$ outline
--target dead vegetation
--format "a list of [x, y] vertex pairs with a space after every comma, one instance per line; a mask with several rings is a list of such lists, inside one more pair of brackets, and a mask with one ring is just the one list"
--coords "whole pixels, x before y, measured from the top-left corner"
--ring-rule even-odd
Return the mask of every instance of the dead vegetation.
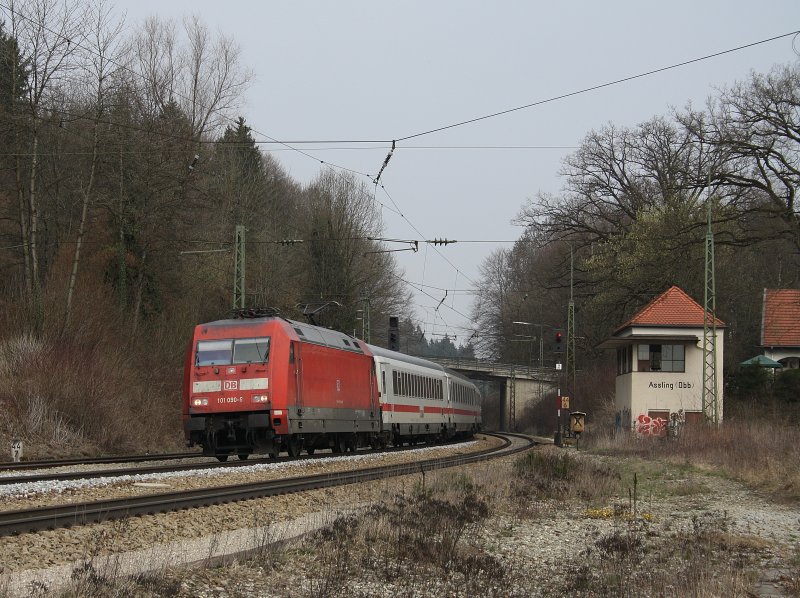
[[[169, 569], [127, 578], [93, 568], [91, 559], [77, 569], [64, 596], [137, 596], [184, 597], [200, 595], [235, 596], [295, 596], [321, 598], [351, 596], [750, 596], [771, 553], [771, 543], [762, 537], [737, 531], [726, 511], [714, 508], [713, 472], [682, 464], [652, 463], [636, 458], [608, 458], [542, 446], [521, 456], [456, 471], [440, 471], [387, 485], [385, 498], [339, 518], [296, 542], [286, 542], [271, 527], [258, 528], [257, 549], [233, 562], [210, 560], [206, 566], [192, 569]], [[782, 592], [799, 596], [800, 552], [783, 562]], [[689, 514], [676, 518], [673, 502], [690, 499], [700, 506]], [[691, 491], [673, 491], [691, 477]]]
[[601, 434], [586, 438], [589, 449], [606, 455], [636, 457], [652, 461], [664, 461], [676, 465], [696, 467], [714, 471], [740, 480], [779, 501], [800, 502], [800, 429], [788, 413], [774, 417], [756, 417], [746, 414], [727, 420], [717, 429], [705, 426], [684, 428], [677, 438], [644, 438], [629, 434]]

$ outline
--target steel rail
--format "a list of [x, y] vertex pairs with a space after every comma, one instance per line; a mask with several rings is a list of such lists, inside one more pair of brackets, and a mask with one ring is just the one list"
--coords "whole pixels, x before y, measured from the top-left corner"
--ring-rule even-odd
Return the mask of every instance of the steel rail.
[[[127, 475], [145, 475], [157, 473], [198, 470], [199, 469], [233, 468], [259, 464], [291, 462], [297, 460], [309, 460], [322, 459], [343, 455], [338, 453], [317, 453], [313, 455], [304, 455], [300, 457], [281, 457], [277, 459], [267, 457], [225, 462], [212, 461], [167, 465], [156, 465], [148, 467], [124, 468], [87, 471], [81, 471], [29, 474], [10, 476], [4, 475], [0, 471], [0, 486], [47, 481], [60, 481], [80, 479], [89, 479], [105, 477], [117, 477]], [[408, 447], [390, 447], [382, 449], [363, 449], [352, 454], [369, 454], [381, 452], [385, 453], [398, 452], [419, 448], [424, 445], [412, 445]], [[446, 446], [464, 441], [459, 440], [440, 443], [434, 446]], [[194, 453], [192, 457], [214, 458]], [[432, 446], [428, 444], [423, 446]]]
[[199, 451], [192, 452], [138, 455], [116, 456], [108, 456], [88, 458], [55, 459], [49, 460], [42, 460], [15, 462], [0, 462], [0, 472], [10, 471], [50, 468], [63, 466], [86, 465], [109, 463], [127, 463], [142, 462], [162, 460], [175, 460], [185, 458], [194, 458], [203, 456]]
[[169, 493], [162, 493], [130, 498], [78, 503], [66, 505], [0, 512], [0, 536], [4, 536], [103, 521], [212, 505], [368, 481], [468, 464], [526, 450], [535, 444], [532, 438], [526, 437], [526, 442], [514, 448], [507, 435], [491, 434], [504, 439], [504, 445], [468, 454], [393, 465], [244, 484], [240, 484]]

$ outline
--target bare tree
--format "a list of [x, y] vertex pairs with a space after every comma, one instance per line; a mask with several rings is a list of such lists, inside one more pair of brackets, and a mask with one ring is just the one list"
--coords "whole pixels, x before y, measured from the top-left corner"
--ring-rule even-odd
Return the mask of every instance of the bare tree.
[[92, 140], [91, 156], [87, 176], [81, 190], [81, 211], [71, 270], [68, 282], [63, 327], [67, 329], [70, 322], [73, 296], [75, 288], [89, 207], [92, 199], [97, 171], [100, 148], [100, 132], [101, 122], [107, 110], [107, 103], [113, 92], [114, 78], [119, 68], [120, 36], [124, 21], [113, 22], [111, 18], [111, 8], [106, 0], [96, 0], [90, 9], [93, 26], [86, 36], [85, 44], [82, 48], [82, 59], [84, 93], [87, 97], [86, 105], [93, 107]]
[[723, 91], [718, 99], [709, 99], [707, 113], [688, 110], [677, 117], [692, 135], [695, 143], [708, 145], [726, 158], [713, 175], [714, 181], [736, 209], [744, 225], [759, 215], [772, 221], [772, 227], [748, 231], [749, 240], [781, 238], [790, 240], [796, 248], [800, 248], [800, 213], [797, 206], [797, 191], [800, 186], [800, 63], [775, 67], [768, 75], [753, 74], [750, 80]]
[[345, 308], [342, 314], [335, 316], [330, 323], [340, 330], [353, 330], [355, 313], [361, 297], [368, 296], [378, 312], [389, 313], [403, 304], [408, 295], [402, 292], [394, 261], [387, 253], [378, 253], [384, 249], [379, 242], [371, 240], [380, 237], [382, 226], [380, 214], [370, 190], [351, 175], [327, 170], [322, 172], [307, 190], [306, 235], [310, 241], [307, 245], [307, 297], [320, 298], [339, 301]]
[[[81, 39], [82, 5], [70, 0], [30, 0], [25, 2], [10, 4], [11, 33], [17, 40], [28, 67], [28, 85], [25, 111], [26, 129], [16, 128], [16, 178], [19, 207], [20, 229], [23, 245], [26, 289], [33, 308], [37, 325], [41, 324], [42, 304], [38, 249], [39, 209], [37, 192], [40, 128], [42, 113], [66, 84], [75, 66], [74, 59]], [[30, 156], [27, 164], [22, 160], [25, 155]]]
[[576, 152], [566, 158], [561, 174], [565, 177], [564, 193], [554, 196], [540, 195], [523, 207], [517, 222], [544, 232], [551, 238], [570, 236], [583, 245], [605, 241], [629, 229], [642, 213], [667, 205], [681, 205], [690, 211], [701, 206], [701, 189], [697, 187], [698, 169], [702, 170], [702, 161], [706, 159], [690, 133], [661, 118], [655, 118], [632, 129], [621, 129], [611, 125], [589, 134]]
[[175, 97], [177, 83], [178, 59], [178, 44], [175, 27], [173, 21], [164, 21], [154, 16], [148, 18], [135, 34], [131, 41], [131, 69], [134, 74], [131, 83], [139, 89], [136, 97], [140, 102], [140, 112], [151, 119], [155, 119]]
[[192, 135], [197, 139], [207, 132], [214, 132], [220, 123], [238, 107], [242, 94], [249, 84], [252, 74], [241, 66], [241, 51], [232, 38], [220, 35], [216, 40], [212, 39], [207, 27], [196, 15], [184, 19], [184, 29], [188, 45], [181, 52], [181, 71], [179, 77], [179, 104], [190, 119]]

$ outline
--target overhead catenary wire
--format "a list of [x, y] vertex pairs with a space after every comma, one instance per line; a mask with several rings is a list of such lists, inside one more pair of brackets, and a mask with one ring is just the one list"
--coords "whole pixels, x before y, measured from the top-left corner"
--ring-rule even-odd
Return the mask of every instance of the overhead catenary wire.
[[[396, 141], [402, 141], [469, 124], [562, 99], [622, 83], [684, 66], [780, 39], [797, 34], [798, 30], [788, 33], [707, 55], [623, 78], [534, 102], [513, 108], [429, 130], [399, 138]], [[391, 200], [402, 216], [417, 233], [421, 234], [417, 228], [408, 220], [382, 183], [381, 188]], [[457, 272], [461, 272], [470, 283], [477, 286], [475, 282], [458, 269], [452, 262], [440, 253], [440, 254]], [[391, 156], [391, 152], [381, 169], [381, 174]], [[396, 142], [392, 142], [392, 153], [396, 147]]]
[[[461, 126], [550, 102], [632, 80], [697, 62], [779, 39], [791, 35], [796, 35], [797, 31], [792, 32], [709, 55], [642, 73], [614, 81], [590, 87], [584, 89], [494, 113], [436, 128], [406, 136], [396, 141], [402, 141], [448, 129]], [[271, 137], [250, 126], [251, 131], [269, 138], [269, 142], [285, 146], [287, 151], [295, 151], [331, 169], [337, 169], [370, 178], [369, 174], [322, 160], [286, 142]], [[383, 185], [380, 186], [392, 201], [401, 216], [416, 230], [412, 223], [406, 218]], [[113, 61], [109, 62], [134, 73], [138, 76], [143, 77], [143, 75]], [[461, 271], [441, 253], [440, 254], [456, 271], [456, 275]], [[380, 174], [383, 172], [390, 156], [387, 156]], [[233, 119], [222, 114], [221, 117], [234, 123]], [[2, 5], [8, 10], [14, 11], [13, 6]], [[348, 140], [349, 143], [361, 143], [361, 141]], [[369, 143], [376, 143], [382, 140], [370, 140]], [[464, 242], [491, 242], [489, 241], [460, 241]], [[389, 208], [380, 202], [377, 202], [382, 206]], [[476, 284], [465, 275], [471, 283]], [[297, 142], [298, 145], [305, 142]]]
[[[0, 8], [38, 26], [52, 34], [85, 51], [99, 57], [104, 57], [94, 49], [83, 44], [78, 40], [71, 39], [62, 33], [47, 27], [43, 21], [37, 22], [5, 2], [0, 2]], [[325, 166], [370, 178], [369, 174], [323, 160], [312, 155], [303, 150], [294, 147], [250, 126], [250, 130], [272, 141], [295, 151]], [[105, 55], [107, 62], [145, 81], [144, 75], [132, 68]], [[195, 101], [172, 88], [171, 93], [176, 96], [188, 101]], [[220, 118], [238, 125], [237, 120], [220, 112]], [[208, 107], [199, 102], [195, 102], [199, 106], [207, 110]], [[197, 139], [191, 140], [196, 143], [200, 141]]]
[[632, 75], [565, 93], [511, 108], [423, 131], [397, 138], [398, 142], [404, 141], [459, 127], [523, 110], [594, 91], [671, 70], [764, 44], [788, 37], [797, 35], [800, 30], [793, 31], [721, 51]]

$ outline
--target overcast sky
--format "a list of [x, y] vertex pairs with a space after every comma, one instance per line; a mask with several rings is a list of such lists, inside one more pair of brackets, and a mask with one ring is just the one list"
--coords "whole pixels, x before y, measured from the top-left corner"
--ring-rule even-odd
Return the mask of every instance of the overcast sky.
[[[194, 1], [117, 0], [130, 29], [152, 14], [175, 19], [195, 13], [214, 30], [235, 37], [242, 49], [242, 62], [255, 73], [242, 113], [257, 139], [306, 140], [391, 140], [601, 84], [749, 44], [800, 29], [800, 2], [794, 0], [757, 3], [750, 1], [584, 2], [368, 1]], [[800, 40], [788, 37], [683, 67], [399, 143], [381, 179], [392, 199], [379, 189], [386, 237], [402, 239], [454, 238], [462, 243], [436, 248], [421, 244], [419, 253], [395, 253], [407, 279], [430, 294], [415, 292], [417, 313], [429, 335], [447, 332], [465, 340], [472, 297], [462, 291], [475, 287], [480, 263], [498, 246], [510, 247], [522, 230], [510, 224], [526, 200], [541, 192], [558, 192], [563, 184], [558, 174], [563, 158], [577, 147], [586, 134], [609, 123], [629, 127], [692, 102], [700, 106], [715, 89], [746, 79], [751, 71], [766, 72], [774, 65], [798, 60]], [[369, 144], [367, 150], [346, 144], [302, 146], [305, 151], [324, 160], [375, 176], [389, 149], [387, 144]], [[320, 163], [284, 148], [273, 154], [297, 181], [306, 184], [318, 174]], [[539, 146], [535, 149], [497, 149], [503, 146]], [[450, 290], [444, 304], [434, 312], [445, 291]]]

